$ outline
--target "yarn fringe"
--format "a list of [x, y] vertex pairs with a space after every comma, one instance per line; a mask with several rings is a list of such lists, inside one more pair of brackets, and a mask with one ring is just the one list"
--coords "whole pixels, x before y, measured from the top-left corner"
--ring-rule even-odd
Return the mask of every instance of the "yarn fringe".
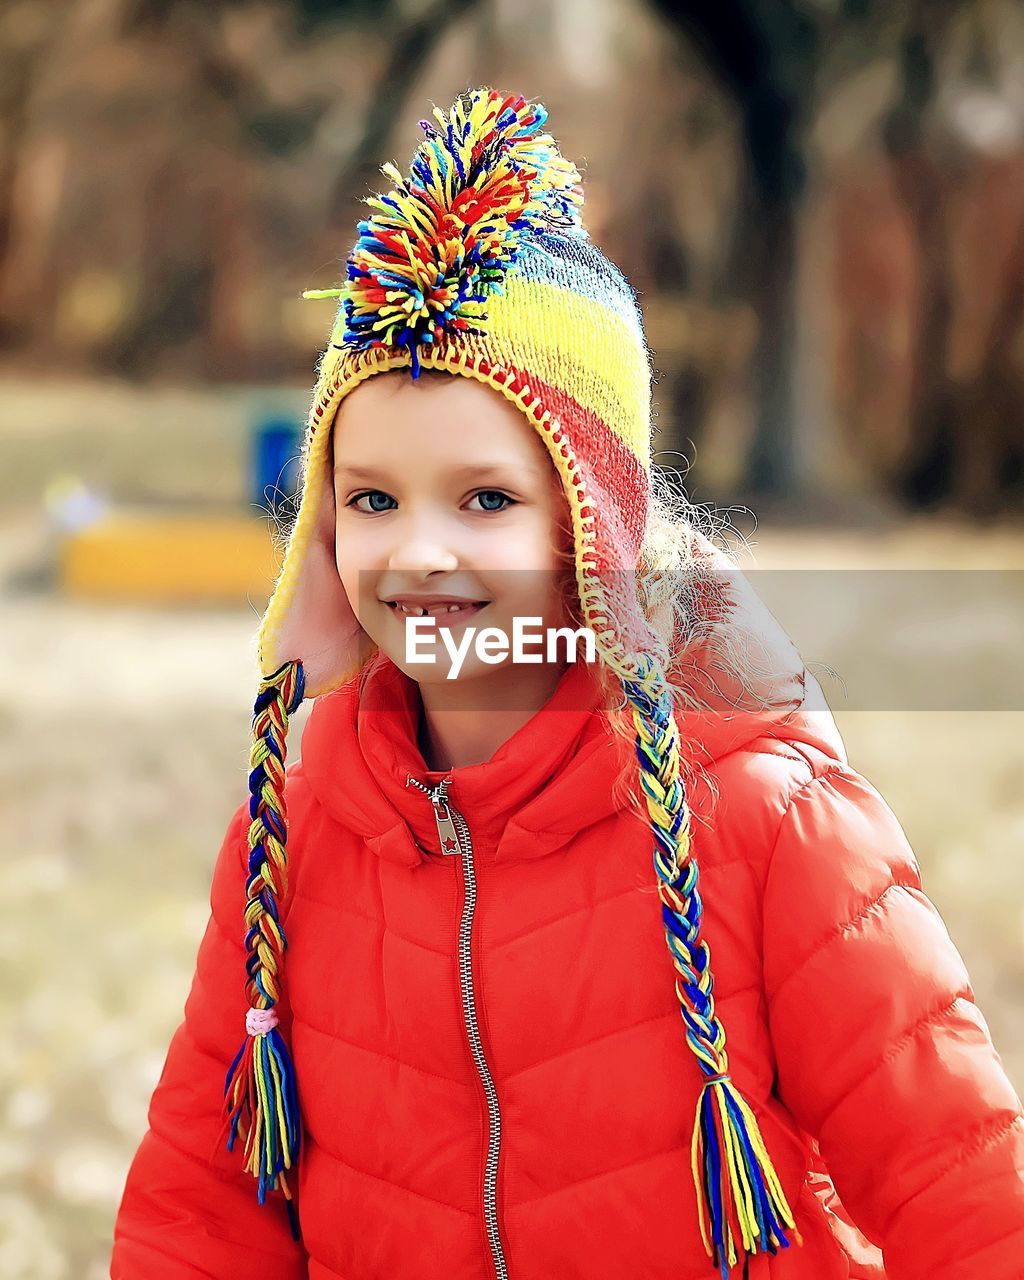
[[276, 1027], [268, 1032], [248, 1035], [229, 1069], [225, 1084], [230, 1130], [227, 1146], [232, 1151], [240, 1126], [247, 1129], [244, 1150], [244, 1168], [258, 1179], [257, 1192], [259, 1203], [264, 1205], [267, 1191], [279, 1188], [285, 1197], [291, 1232], [295, 1241], [300, 1239], [297, 1214], [285, 1171], [293, 1168], [297, 1161], [300, 1147], [300, 1133], [294, 1068], [284, 1039]]
[[728, 1270], [740, 1262], [737, 1243], [747, 1257], [763, 1251], [773, 1255], [791, 1243], [785, 1229], [789, 1228], [797, 1245], [802, 1242], [784, 1192], [762, 1138], [754, 1114], [728, 1076], [705, 1081], [697, 1106], [691, 1152], [701, 1234], [706, 1249], [723, 1280], [728, 1280]]

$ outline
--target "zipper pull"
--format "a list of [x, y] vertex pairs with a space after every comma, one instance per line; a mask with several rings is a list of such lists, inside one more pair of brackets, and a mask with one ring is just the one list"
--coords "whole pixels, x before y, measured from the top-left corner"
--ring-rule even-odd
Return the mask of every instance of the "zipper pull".
[[458, 835], [447, 802], [447, 787], [450, 783], [450, 778], [444, 779], [432, 790], [409, 774], [405, 785], [412, 785], [423, 791], [431, 801], [436, 824], [440, 852], [446, 856], [456, 856], [462, 853]]
[[442, 854], [449, 856], [461, 854], [461, 849], [456, 830], [447, 805], [442, 802], [435, 802], [433, 804], [439, 843]]

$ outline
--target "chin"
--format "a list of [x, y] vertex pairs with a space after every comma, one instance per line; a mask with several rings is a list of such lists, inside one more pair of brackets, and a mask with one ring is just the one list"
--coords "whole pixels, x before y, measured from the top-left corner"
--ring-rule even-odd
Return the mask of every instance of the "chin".
[[[393, 662], [412, 680], [422, 686], [443, 686], [453, 684], [458, 681], [447, 679], [447, 668], [439, 664], [410, 664], [405, 662], [403, 654], [388, 654]], [[460, 681], [466, 677], [464, 668], [456, 679]]]
[[447, 653], [436, 663], [415, 664], [405, 662], [404, 653], [393, 654], [389, 652], [388, 657], [411, 679], [421, 685], [443, 687], [458, 684], [464, 685], [473, 682], [481, 684], [513, 668], [514, 664], [505, 662], [499, 665], [488, 664], [469, 658], [465, 660], [455, 676], [449, 679], [448, 675], [450, 668]]

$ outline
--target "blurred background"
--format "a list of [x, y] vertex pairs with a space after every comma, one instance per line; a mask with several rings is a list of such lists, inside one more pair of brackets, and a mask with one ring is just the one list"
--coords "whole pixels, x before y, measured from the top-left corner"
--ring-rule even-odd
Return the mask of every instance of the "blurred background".
[[[659, 459], [739, 531], [750, 567], [793, 574], [886, 571], [884, 592], [859, 591], [792, 627], [835, 709], [851, 758], [894, 807], [920, 859], [926, 885], [970, 967], [979, 1001], [1016, 1087], [1024, 1088], [1024, 697], [1020, 696], [1024, 483], [1024, 13], [1012, 0], [558, 0], [435, 1], [7, 0], [0, 15], [0, 673], [7, 922], [1, 941], [8, 1051], [0, 1055], [0, 1278], [103, 1280], [114, 1213], [171, 1035], [180, 1018], [208, 908], [209, 876], [229, 815], [245, 793], [257, 623], [275, 572], [271, 516], [287, 501], [316, 362], [336, 305], [299, 296], [340, 282], [364, 196], [388, 185], [377, 169], [388, 158], [404, 169], [421, 134], [416, 121], [484, 83], [545, 103], [559, 145], [583, 170], [588, 230], [637, 287], [655, 357]], [[959, 636], [945, 679], [925, 697], [850, 696], [848, 673], [897, 628], [901, 575], [948, 584], [951, 571], [985, 575], [986, 595], [952, 626], [919, 617], [900, 643], [909, 659]], [[973, 667], [987, 677], [957, 697]]]

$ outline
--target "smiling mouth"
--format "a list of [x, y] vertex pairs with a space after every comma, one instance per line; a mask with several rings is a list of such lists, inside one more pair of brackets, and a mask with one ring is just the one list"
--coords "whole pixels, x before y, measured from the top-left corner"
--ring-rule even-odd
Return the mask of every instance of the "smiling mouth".
[[387, 607], [399, 617], [431, 617], [446, 624], [463, 620], [476, 614], [488, 605], [490, 601], [470, 601], [459, 603], [440, 604], [427, 607], [414, 605], [406, 605], [391, 601], [386, 601]]

